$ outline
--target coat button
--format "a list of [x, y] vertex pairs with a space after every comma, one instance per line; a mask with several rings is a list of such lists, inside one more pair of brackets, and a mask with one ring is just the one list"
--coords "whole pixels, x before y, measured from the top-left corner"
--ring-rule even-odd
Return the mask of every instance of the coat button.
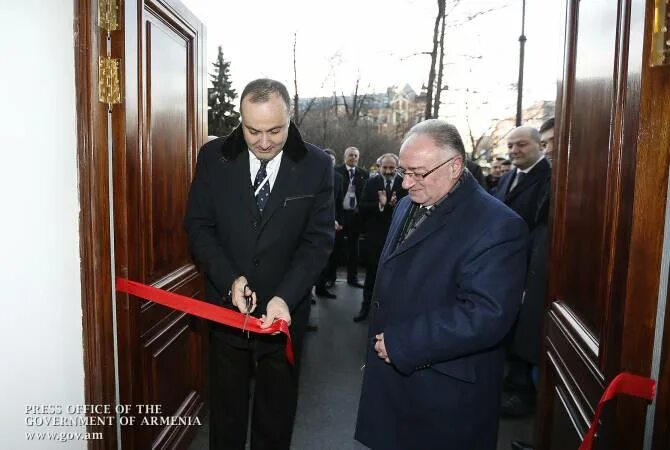
[[255, 230], [258, 226], [258, 221], [253, 221], [252, 224], [252, 226]]
[[255, 267], [259, 267], [260, 265], [260, 260], [258, 258], [254, 258], [252, 262]]

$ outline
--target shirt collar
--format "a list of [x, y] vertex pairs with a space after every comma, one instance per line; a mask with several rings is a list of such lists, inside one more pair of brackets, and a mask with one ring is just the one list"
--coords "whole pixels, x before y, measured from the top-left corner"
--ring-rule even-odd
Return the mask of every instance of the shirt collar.
[[520, 172], [527, 174], [541, 161], [546, 157], [543, 155], [541, 155], [541, 156], [534, 164], [527, 168], [522, 170], [522, 169], [517, 168], [517, 171]]
[[[267, 170], [274, 170], [279, 164], [281, 160], [283, 153], [282, 149], [274, 158], [269, 161], [267, 167], [266, 165]], [[250, 166], [252, 165], [256, 165], [260, 166], [261, 160], [256, 157], [254, 153], [248, 149]]]

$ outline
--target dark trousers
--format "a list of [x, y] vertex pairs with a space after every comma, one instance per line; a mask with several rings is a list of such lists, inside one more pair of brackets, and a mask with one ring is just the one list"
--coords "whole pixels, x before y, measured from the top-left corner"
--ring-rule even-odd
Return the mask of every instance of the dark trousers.
[[533, 366], [532, 364], [513, 354], [508, 354], [507, 358], [508, 368], [508, 372], [504, 381], [504, 388], [507, 392], [521, 394], [533, 394], [535, 390], [532, 374]]
[[[347, 275], [347, 281], [352, 282], [357, 281], [358, 261], [358, 245], [361, 229], [360, 218], [358, 212], [344, 210], [343, 215], [343, 226], [342, 235], [339, 239], [340, 250], [346, 255]], [[344, 236], [346, 239], [346, 246], [342, 241]], [[336, 246], [338, 243], [336, 238], [336, 240]]]
[[366, 263], [366, 273], [363, 291], [363, 295], [362, 310], [369, 310], [369, 308], [375, 284], [379, 261], [383, 247], [385, 236], [379, 237], [375, 235], [368, 234], [366, 237], [367, 252]]
[[[327, 265], [322, 272], [320, 277], [316, 284], [317, 290], [321, 290], [325, 289], [326, 283], [329, 282], [336, 282], [337, 262], [338, 253], [334, 248], [329, 257]], [[340, 233], [336, 233], [339, 235]]]
[[210, 450], [244, 450], [247, 437], [250, 397], [250, 386], [253, 375], [255, 379], [251, 423], [251, 450], [289, 450], [297, 400], [297, 370], [290, 366], [286, 358], [283, 347], [255, 358], [253, 350], [237, 348], [220, 339], [213, 332], [210, 345]]

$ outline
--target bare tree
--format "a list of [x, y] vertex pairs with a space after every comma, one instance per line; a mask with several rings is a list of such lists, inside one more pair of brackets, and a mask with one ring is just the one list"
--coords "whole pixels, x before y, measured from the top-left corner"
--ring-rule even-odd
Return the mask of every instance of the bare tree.
[[435, 70], [438, 53], [439, 40], [438, 36], [441, 22], [443, 20], [446, 0], [437, 0], [438, 8], [438, 13], [435, 19], [433, 37], [433, 45], [431, 53], [431, 60], [426, 93], [426, 105], [424, 115], [425, 119], [432, 118], [433, 91], [435, 80]]
[[441, 93], [443, 89], [442, 80], [443, 80], [444, 60], [444, 42], [446, 19], [446, 8], [442, 8], [444, 9], [441, 22], [441, 29], [439, 43], [439, 62], [436, 86], [432, 117], [439, 117], [439, 110], [441, 102]]
[[297, 36], [297, 32], [294, 33], [293, 54], [294, 78], [294, 122], [299, 126], [300, 126], [306, 114], [309, 112], [313, 105], [316, 98], [315, 97], [311, 98], [311, 99], [302, 115], [300, 115], [299, 106], [299, 99], [297, 79], [296, 54]]
[[507, 4], [496, 7], [478, 11], [460, 18], [448, 24], [447, 23], [448, 18], [460, 4], [462, 0], [451, 0], [447, 6], [446, 0], [438, 0], [438, 13], [435, 20], [433, 38], [433, 48], [432, 52], [416, 53], [419, 54], [430, 54], [431, 60], [427, 86], [426, 87], [426, 97], [425, 118], [434, 118], [439, 116], [439, 111], [441, 104], [441, 92], [448, 89], [443, 82], [444, 76], [445, 28], [456, 28], [474, 20], [479, 17], [488, 13], [507, 7]]
[[348, 103], [346, 97], [342, 91], [341, 95], [345, 109], [345, 113], [348, 119], [353, 126], [356, 126], [359, 119], [361, 115], [362, 108], [363, 108], [367, 99], [367, 93], [360, 96], [358, 93], [359, 89], [360, 77], [359, 77], [356, 82], [354, 93], [352, 98], [352, 102], [351, 109]]

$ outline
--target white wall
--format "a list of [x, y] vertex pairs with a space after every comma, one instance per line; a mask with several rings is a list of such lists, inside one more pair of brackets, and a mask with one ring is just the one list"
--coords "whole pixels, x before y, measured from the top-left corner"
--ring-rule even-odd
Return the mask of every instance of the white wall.
[[0, 75], [0, 209], [2, 216], [0, 223], [0, 307], [0, 382], [3, 392], [0, 410], [0, 438], [2, 448], [13, 449], [57, 448], [62, 449], [85, 448], [85, 441], [78, 440], [65, 443], [51, 441], [27, 442], [26, 431], [45, 431], [84, 432], [84, 427], [50, 428], [26, 427], [25, 406], [31, 404], [48, 404], [67, 405], [84, 403], [84, 383], [78, 223], [79, 210], [76, 153], [76, 132], [73, 22], [73, 0], [0, 0], [0, 54], [2, 58]]

